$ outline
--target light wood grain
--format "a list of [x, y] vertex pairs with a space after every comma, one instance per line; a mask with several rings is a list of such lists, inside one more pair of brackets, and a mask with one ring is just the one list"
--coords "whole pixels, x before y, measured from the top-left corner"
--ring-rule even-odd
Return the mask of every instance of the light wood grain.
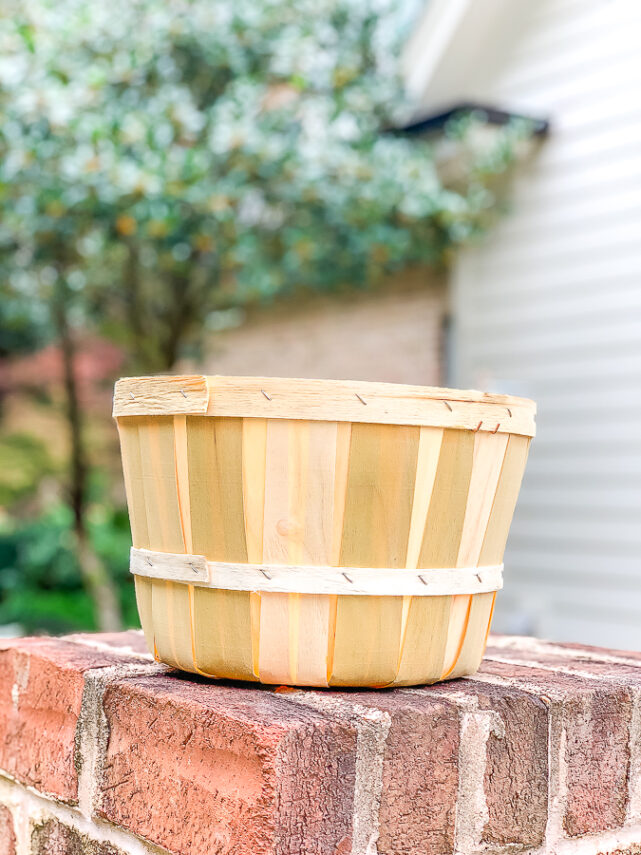
[[[500, 564], [533, 430], [534, 405], [526, 400], [450, 390], [341, 382], [206, 377], [207, 404], [202, 401], [203, 377], [186, 388], [186, 378], [133, 378], [135, 384], [118, 386], [118, 423], [134, 545], [131, 568], [135, 576], [137, 600], [147, 643], [159, 660], [205, 676], [316, 686], [365, 686], [412, 685], [475, 672], [486, 642], [496, 590], [502, 585]], [[142, 413], [137, 416], [124, 399], [131, 390]], [[150, 382], [151, 411], [145, 410], [146, 384]]]
[[[142, 417], [137, 420], [139, 436], [143, 488], [149, 541], [151, 546], [163, 552], [183, 553], [185, 548], [180, 515], [175, 459], [174, 421], [172, 416]], [[191, 656], [191, 631], [188, 588], [165, 581], [153, 581], [151, 588], [151, 608], [155, 653], [164, 661], [177, 667], [193, 670], [193, 662]]]
[[129, 516], [133, 543], [134, 547], [150, 547], [149, 536], [147, 521], [142, 463], [139, 434], [138, 419], [127, 419], [118, 422], [118, 427]]
[[[479, 432], [475, 434], [471, 476], [456, 566], [477, 566], [492, 507], [497, 489], [509, 437], [504, 435]], [[453, 598], [448, 631], [448, 642], [445, 655], [443, 677], [452, 671], [461, 652], [472, 612], [473, 603], [470, 596], [458, 595]], [[474, 626], [469, 631], [474, 632]], [[478, 609], [474, 609], [475, 616]]]
[[[150, 544], [148, 529], [138, 425], [136, 419], [126, 419], [118, 424], [127, 500], [133, 545], [135, 547], [148, 548]], [[135, 588], [138, 611], [148, 650], [154, 654], [154, 632], [152, 598], [152, 583], [149, 579], [135, 578]]]
[[[486, 561], [502, 560], [508, 533], [525, 468], [529, 446], [529, 439], [518, 436], [511, 436], [508, 440], [495, 496], [478, 560], [480, 564]], [[473, 598], [466, 635], [457, 661], [449, 676], [453, 678], [473, 673], [478, 669], [484, 652], [490, 628], [496, 594], [485, 594]]]
[[439, 597], [446, 594], [472, 594], [499, 590], [502, 583], [502, 565], [464, 568], [433, 568], [428, 571], [418, 571], [414, 569], [385, 568], [335, 567], [327, 565], [300, 565], [209, 562], [202, 556], [166, 553], [131, 549], [130, 568], [134, 575], [206, 587], [240, 591], [254, 591], [263, 593], [336, 594], [347, 596], [406, 596]]
[[193, 549], [195, 553], [204, 555], [211, 560], [247, 561], [247, 552], [244, 521], [242, 460], [243, 427], [240, 419], [213, 419], [205, 417], [190, 417], [187, 426], [187, 436]]
[[[420, 428], [405, 426], [354, 424], [352, 428], [340, 561], [341, 567], [403, 568], [406, 563], [420, 434]], [[340, 596], [337, 602], [332, 684], [347, 686], [360, 666], [367, 673], [369, 684], [385, 685], [393, 681], [398, 666], [403, 622], [403, 597], [346, 597]], [[387, 649], [383, 656], [378, 631], [387, 633]], [[368, 623], [377, 629], [367, 634], [364, 628]]]
[[455, 662], [450, 662], [444, 669], [442, 677], [454, 678], [475, 673], [481, 662], [489, 632], [491, 619], [496, 593], [475, 594], [471, 599], [465, 635], [460, 646]]
[[263, 558], [263, 540], [265, 485], [265, 472], [267, 429], [267, 419], [243, 419], [242, 428], [242, 468], [243, 504], [248, 561], [252, 563], [261, 563]]
[[[267, 420], [247, 418], [242, 421], [242, 475], [244, 520], [248, 562], [262, 562], [263, 550], [267, 425]], [[259, 593], [249, 593], [249, 624], [250, 628], [252, 672], [257, 679], [259, 674], [260, 622], [261, 598]]]
[[176, 415], [173, 420], [174, 430], [174, 452], [177, 490], [180, 521], [185, 550], [189, 554], [193, 553], [193, 548], [191, 528], [191, 505], [189, 493], [189, 477], [186, 416]]
[[[290, 470], [296, 467], [304, 453], [304, 439], [301, 435], [305, 429], [305, 424], [300, 428], [296, 437], [289, 437], [294, 427], [288, 420], [269, 420], [267, 424], [265, 475], [265, 491], [263, 529], [263, 560], [270, 564], [288, 564], [290, 554], [299, 554], [302, 527], [300, 518], [301, 508], [293, 505], [290, 493], [291, 481]], [[259, 678], [265, 682], [295, 682], [295, 656], [290, 654], [290, 619], [293, 623], [295, 615], [290, 615], [290, 595], [286, 593], [260, 593]], [[295, 438], [297, 443], [289, 442]]]
[[249, 680], [254, 682], [257, 678], [253, 667], [250, 595], [242, 591], [194, 589], [193, 605], [195, 662], [200, 672], [223, 678]]
[[360, 382], [309, 380], [290, 380], [278, 378], [247, 378], [209, 377], [210, 400], [209, 415], [344, 421], [359, 423], [425, 425], [475, 430], [481, 422], [480, 430], [534, 435], [534, 402], [508, 396], [489, 395], [480, 392]]
[[442, 567], [454, 566], [459, 552], [472, 469], [474, 434], [468, 431], [448, 430], [444, 432], [434, 486], [432, 491], [427, 521], [424, 532], [418, 564], [419, 568]]
[[448, 632], [451, 604], [451, 596], [441, 596], [436, 598], [418, 597], [409, 597], [409, 607], [394, 685], [414, 685], [420, 683], [433, 683], [440, 679], [442, 675]]
[[189, 586], [166, 581], [153, 581], [152, 602], [155, 646], [157, 653], [161, 660], [181, 669], [193, 672], [198, 672], [193, 660], [192, 631], [190, 615]]
[[[472, 390], [458, 390], [379, 383], [276, 378], [211, 376], [206, 378], [208, 404], [205, 411], [211, 416], [342, 421], [381, 424], [406, 424], [534, 435], [535, 404], [529, 400], [505, 395], [492, 395]], [[167, 413], [202, 413], [202, 378], [128, 378], [118, 381], [114, 401], [114, 416]], [[194, 386], [193, 394], [186, 386], [189, 380]], [[149, 407], [145, 402], [149, 395]]]
[[149, 653], [154, 653], [154, 628], [153, 617], [152, 594], [153, 583], [151, 579], [138, 576], [134, 577], [137, 606], [143, 632]]
[[[136, 576], [190, 584], [197, 583], [204, 587], [212, 587], [210, 567], [205, 557], [201, 555], [180, 554], [161, 551], [143, 550], [132, 548], [130, 554], [130, 571]], [[250, 565], [230, 565], [234, 567], [246, 567]], [[229, 587], [218, 584], [213, 587]]]
[[208, 413], [209, 392], [207, 380], [203, 375], [195, 376], [137, 377], [120, 379], [114, 387], [113, 417], [148, 415], [200, 414]]
[[526, 464], [530, 442], [527, 438], [515, 435], [509, 438], [499, 484], [491, 512], [479, 557], [479, 563], [494, 563], [502, 559]]
[[353, 597], [338, 597], [337, 608], [333, 667], [330, 680], [332, 686], [362, 686], [383, 687], [393, 683], [397, 673], [401, 634], [403, 597]]
[[173, 417], [143, 417], [138, 421], [143, 484], [149, 543], [152, 548], [167, 552], [183, 553], [185, 547], [182, 532], [178, 500], [174, 447]]
[[[337, 464], [344, 439], [342, 425], [340, 432], [337, 422], [309, 422], [308, 445], [305, 461], [307, 472], [300, 480], [304, 487], [304, 493], [301, 497], [304, 509], [303, 535], [302, 548], [298, 553], [302, 561], [317, 564], [329, 564], [332, 560], [335, 514], [342, 516], [341, 502], [335, 510], [335, 503], [339, 487], [343, 496], [347, 470], [342, 470]], [[296, 604], [296, 682], [300, 685], [327, 685], [328, 675], [329, 645], [334, 643], [333, 632], [330, 636], [335, 606], [333, 591], [326, 595], [319, 593], [298, 596]], [[298, 571], [297, 578], [298, 585], [306, 573]]]
[[422, 427], [420, 431], [419, 444], [411, 519], [406, 562], [407, 568], [414, 568], [418, 567], [422, 543], [440, 455], [444, 431], [438, 428]]
[[[203, 417], [189, 417], [187, 423], [187, 452], [189, 471], [189, 496], [194, 550], [202, 552], [203, 556], [212, 560], [247, 562], [243, 492], [243, 425], [240, 419], [214, 419]], [[219, 676], [253, 679], [250, 594], [245, 592], [230, 593], [223, 591], [212, 592], [194, 583], [192, 614], [194, 639], [194, 665], [201, 672], [214, 673]], [[186, 577], [195, 583], [197, 579]]]
[[[430, 682], [434, 674], [441, 674], [447, 637], [448, 621], [451, 600], [450, 596], [418, 603], [410, 596], [405, 596], [403, 602], [401, 637], [396, 683]], [[444, 431], [440, 428], [420, 427], [420, 433], [416, 475], [406, 562], [407, 568], [417, 568], [441, 451]], [[428, 576], [421, 574], [424, 580], [429, 578], [431, 587], [433, 580], [431, 570]], [[442, 592], [449, 595], [453, 592], [449, 589]]]

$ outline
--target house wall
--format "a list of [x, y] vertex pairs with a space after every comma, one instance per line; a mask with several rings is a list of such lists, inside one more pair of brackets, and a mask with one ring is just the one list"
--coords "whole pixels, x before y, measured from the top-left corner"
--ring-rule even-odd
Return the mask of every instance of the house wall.
[[445, 308], [445, 281], [422, 269], [402, 274], [375, 291], [344, 296], [318, 296], [293, 304], [288, 303], [255, 313], [241, 326], [214, 335], [206, 366], [209, 373], [224, 374], [309, 377], [313, 378], [371, 380], [429, 385], [439, 385], [442, 380], [442, 327]]
[[[483, 246], [462, 255], [453, 272], [451, 295], [453, 319], [451, 380], [453, 384], [521, 394], [538, 400], [538, 427], [506, 554], [506, 588], [498, 599], [495, 630], [524, 631], [550, 637], [632, 648], [641, 648], [641, 100], [641, 4], [633, 0], [512, 0], [484, 45], [483, 57], [465, 50], [471, 36], [464, 15], [449, 47], [448, 60], [425, 91], [424, 101], [470, 98], [552, 119], [551, 135], [537, 158], [516, 183], [511, 213]], [[485, 11], [502, 4], [491, 0]]]

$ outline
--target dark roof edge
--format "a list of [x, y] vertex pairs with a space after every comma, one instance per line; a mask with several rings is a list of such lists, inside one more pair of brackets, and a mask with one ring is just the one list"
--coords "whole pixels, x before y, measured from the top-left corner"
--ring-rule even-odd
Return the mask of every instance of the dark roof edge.
[[534, 135], [543, 137], [549, 133], [550, 123], [547, 118], [536, 117], [473, 102], [460, 102], [445, 110], [418, 118], [405, 125], [388, 129], [392, 133], [411, 135], [417, 135], [429, 133], [440, 130], [452, 119], [463, 114], [476, 113], [482, 114], [483, 119], [490, 124], [502, 126], [516, 119], [524, 120], [532, 123]]

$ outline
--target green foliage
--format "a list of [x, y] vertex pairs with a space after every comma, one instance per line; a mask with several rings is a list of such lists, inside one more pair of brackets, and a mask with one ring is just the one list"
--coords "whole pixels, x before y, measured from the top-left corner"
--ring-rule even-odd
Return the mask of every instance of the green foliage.
[[206, 315], [217, 307], [269, 299], [302, 288], [330, 290], [346, 285], [364, 287], [383, 274], [408, 264], [441, 262], [457, 246], [483, 230], [490, 221], [494, 199], [490, 180], [510, 163], [515, 129], [504, 130], [499, 146], [507, 157], [460, 148], [469, 162], [454, 186], [445, 186], [429, 143], [384, 133], [407, 110], [396, 68], [400, 39], [399, 4], [390, 0], [177, 0], [114, 0], [106, 5], [77, 0], [27, 0], [0, 20], [0, 208], [0, 247], [12, 287], [20, 293], [47, 296], [58, 279], [65, 278], [76, 315], [92, 310], [109, 334], [124, 342], [142, 368], [170, 367], [185, 346], [200, 342]]
[[40, 440], [28, 434], [21, 433], [0, 435], [0, 508], [11, 505], [33, 492], [34, 487], [43, 476], [54, 472], [56, 468], [52, 462], [46, 447]]
[[[90, 597], [83, 588], [73, 546], [72, 519], [69, 508], [59, 503], [37, 518], [20, 523], [9, 518], [0, 521], [0, 625], [17, 623], [27, 632], [44, 632], [56, 633], [96, 629], [94, 609]], [[105, 563], [117, 585], [126, 626], [138, 625], [133, 585], [127, 566], [127, 557], [130, 538], [126, 512], [110, 508], [105, 504], [97, 503], [92, 506], [90, 514], [90, 532], [94, 548]]]

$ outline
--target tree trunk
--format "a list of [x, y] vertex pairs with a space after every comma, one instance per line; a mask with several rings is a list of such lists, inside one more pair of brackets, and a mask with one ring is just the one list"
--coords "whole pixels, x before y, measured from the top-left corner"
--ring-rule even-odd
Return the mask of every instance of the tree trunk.
[[170, 298], [168, 302], [166, 317], [166, 333], [161, 352], [161, 358], [164, 370], [168, 371], [172, 370], [180, 354], [180, 349], [191, 323], [194, 310], [189, 292], [190, 288], [190, 283], [188, 279], [179, 275], [170, 275], [168, 291]]
[[138, 249], [134, 242], [127, 244], [127, 258], [123, 268], [123, 283], [125, 309], [124, 318], [129, 331], [127, 339], [127, 346], [133, 354], [133, 364], [138, 372], [154, 372], [158, 370], [159, 362], [157, 348], [153, 336], [149, 336], [146, 326], [149, 322], [149, 306], [145, 305], [144, 296], [141, 292], [141, 274]]
[[69, 491], [74, 520], [74, 528], [77, 556], [84, 584], [93, 602], [98, 626], [101, 631], [117, 631], [122, 628], [121, 614], [116, 590], [104, 566], [91, 546], [86, 523], [87, 476], [88, 470], [84, 437], [82, 413], [79, 400], [77, 380], [75, 370], [75, 346], [68, 318], [68, 313], [70, 294], [64, 278], [59, 276], [53, 301], [53, 309], [62, 355], [66, 410], [70, 439], [70, 476]]

